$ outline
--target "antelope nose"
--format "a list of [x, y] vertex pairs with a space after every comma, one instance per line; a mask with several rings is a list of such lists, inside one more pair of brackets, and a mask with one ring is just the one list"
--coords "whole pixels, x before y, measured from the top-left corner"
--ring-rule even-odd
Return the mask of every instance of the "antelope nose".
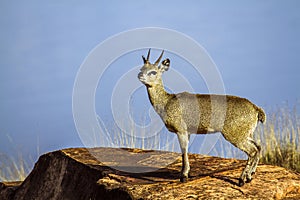
[[138, 77], [139, 79], [143, 77], [143, 73], [141, 71], [138, 75]]

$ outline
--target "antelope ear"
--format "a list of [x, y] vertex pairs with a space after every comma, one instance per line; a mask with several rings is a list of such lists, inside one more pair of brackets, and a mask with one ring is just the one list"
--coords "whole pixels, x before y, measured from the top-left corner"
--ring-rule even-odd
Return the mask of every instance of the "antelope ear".
[[167, 57], [166, 59], [162, 61], [161, 65], [159, 67], [160, 70], [163, 71], [168, 71], [168, 70], [170, 66], [170, 61]]

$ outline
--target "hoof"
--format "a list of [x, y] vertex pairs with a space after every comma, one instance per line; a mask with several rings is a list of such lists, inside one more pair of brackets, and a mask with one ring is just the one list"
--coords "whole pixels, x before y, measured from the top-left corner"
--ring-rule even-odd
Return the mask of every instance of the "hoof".
[[182, 183], [186, 183], [188, 179], [187, 177], [180, 177], [180, 182]]
[[238, 186], [241, 187], [243, 186], [245, 182], [240, 178], [239, 181]]
[[250, 183], [252, 180], [252, 178], [246, 178], [246, 183]]
[[252, 172], [251, 174], [252, 176], [255, 175], [255, 172]]

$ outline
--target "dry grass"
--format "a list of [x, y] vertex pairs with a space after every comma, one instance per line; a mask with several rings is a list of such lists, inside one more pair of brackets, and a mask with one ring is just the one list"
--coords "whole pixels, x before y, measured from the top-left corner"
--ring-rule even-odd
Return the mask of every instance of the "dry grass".
[[280, 166], [300, 172], [300, 122], [299, 111], [297, 105], [292, 108], [286, 105], [286, 106], [279, 108], [274, 109], [268, 113], [267, 123], [263, 126], [259, 126], [255, 134], [255, 139], [260, 143], [262, 148], [261, 157], [261, 163], [275, 165]]
[[17, 159], [12, 158], [14, 157], [9, 157], [5, 154], [1, 154], [0, 152], [0, 182], [13, 181], [22, 181], [25, 179], [29, 172], [29, 168], [30, 168], [22, 155], [23, 154], [18, 154]]
[[[176, 135], [168, 133], [165, 129], [160, 131], [156, 134], [152, 134], [155, 130], [146, 129], [142, 129], [142, 132], [137, 133], [133, 124], [129, 124], [126, 130], [121, 130], [116, 123], [112, 123], [106, 128], [100, 118], [98, 118], [99, 124], [104, 132], [100, 134], [94, 133], [94, 143], [95, 141], [94, 147], [98, 147], [100, 146], [104, 147], [125, 148], [134, 148], [148, 150], [157, 150], [178, 152], [180, 151]], [[130, 122], [133, 123], [135, 122]]]

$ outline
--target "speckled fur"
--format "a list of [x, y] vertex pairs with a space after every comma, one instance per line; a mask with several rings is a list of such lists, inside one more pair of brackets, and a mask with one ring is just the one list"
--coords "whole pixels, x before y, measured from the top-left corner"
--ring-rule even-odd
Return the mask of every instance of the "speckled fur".
[[249, 156], [247, 164], [240, 178], [239, 185], [241, 186], [246, 182], [251, 182], [251, 175], [255, 172], [258, 161], [260, 151], [260, 147], [253, 139], [253, 134], [258, 122], [265, 122], [266, 116], [263, 110], [251, 102], [247, 99], [235, 96], [226, 95], [204, 94], [193, 94], [186, 92], [175, 94], [170, 94], [165, 91], [161, 77], [162, 73], [168, 70], [170, 64], [170, 60], [166, 59], [159, 65], [163, 52], [155, 63], [151, 64], [149, 61], [150, 49], [146, 60], [143, 56], [144, 62], [144, 66], [142, 67], [138, 77], [141, 82], [146, 85], [150, 101], [154, 108], [165, 124], [168, 130], [177, 134], [183, 155], [183, 166], [181, 174], [181, 181], [183, 182], [187, 180], [189, 169], [189, 164], [187, 154], [187, 147], [190, 133], [203, 134], [221, 132], [224, 138], [243, 151]]

